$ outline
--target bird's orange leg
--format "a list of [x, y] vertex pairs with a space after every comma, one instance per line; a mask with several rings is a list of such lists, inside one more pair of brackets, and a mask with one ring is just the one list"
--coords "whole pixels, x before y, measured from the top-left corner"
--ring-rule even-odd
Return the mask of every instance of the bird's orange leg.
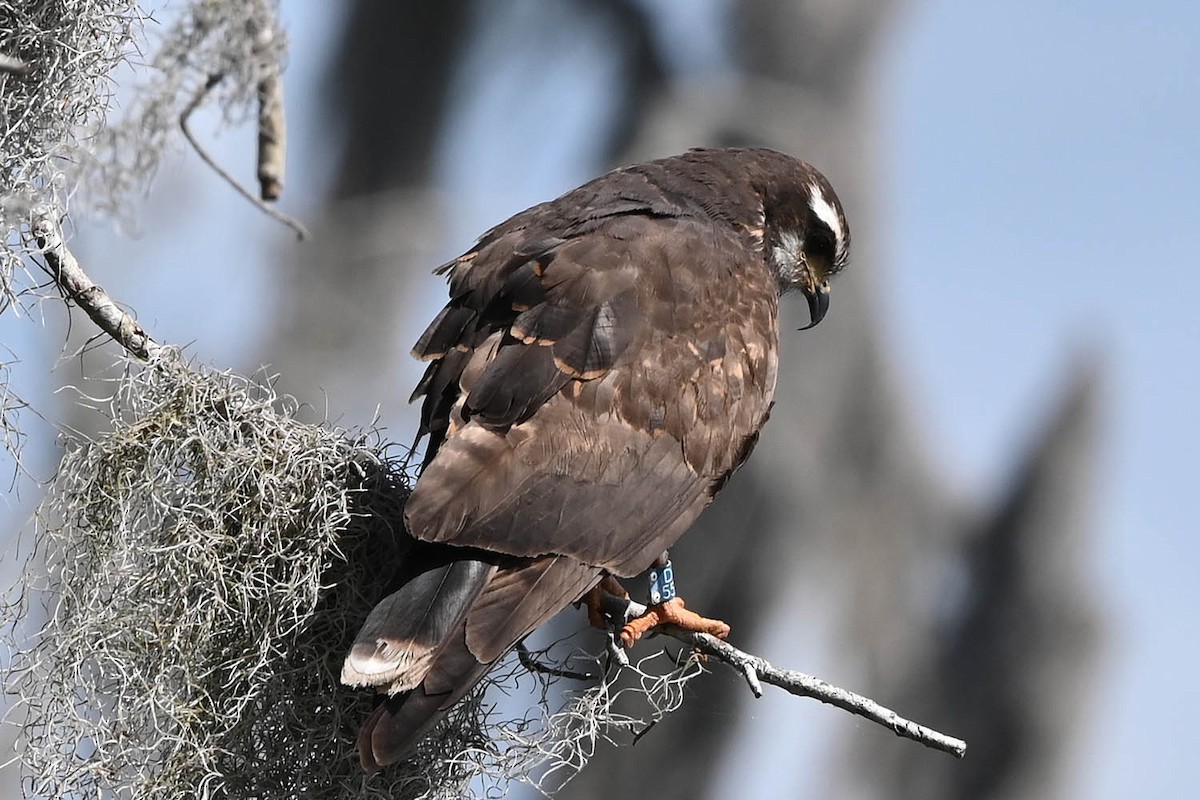
[[683, 599], [676, 595], [673, 579], [673, 570], [666, 552], [656, 562], [650, 573], [651, 603], [644, 614], [628, 622], [619, 633], [624, 648], [629, 649], [645, 634], [658, 626], [670, 624], [687, 631], [707, 633], [722, 639], [728, 635], [730, 627], [722, 621], [704, 617], [686, 609]]
[[719, 620], [707, 618], [686, 609], [683, 599], [677, 596], [667, 601], [648, 607], [646, 613], [632, 620], [624, 626], [620, 632], [621, 642], [626, 649], [630, 648], [644, 635], [658, 626], [670, 624], [687, 631], [707, 633], [722, 639], [730, 633], [729, 625]]

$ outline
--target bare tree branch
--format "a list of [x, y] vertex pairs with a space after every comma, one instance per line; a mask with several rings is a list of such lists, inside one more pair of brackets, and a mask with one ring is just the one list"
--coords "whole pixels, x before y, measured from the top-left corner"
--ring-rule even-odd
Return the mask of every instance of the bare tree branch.
[[135, 319], [119, 306], [108, 293], [88, 276], [66, 244], [61, 227], [53, 212], [47, 209], [38, 215], [31, 227], [31, 231], [46, 262], [44, 268], [68, 299], [84, 310], [97, 326], [135, 357], [147, 361], [157, 357], [165, 348], [154, 341]]
[[283, 99], [282, 81], [278, 75], [272, 75], [258, 84], [259, 111], [258, 122], [258, 157], [257, 174], [260, 185], [260, 196], [263, 201], [275, 201], [282, 195], [286, 155], [286, 128]]
[[549, 676], [581, 681], [596, 681], [599, 676], [595, 674], [576, 671], [545, 664], [538, 660], [523, 642], [517, 644], [515, 649], [520, 663], [526, 670], [532, 673], [544, 674]]
[[197, 91], [180, 116], [179, 124], [185, 137], [203, 161], [236, 191], [256, 207], [268, 215], [292, 229], [300, 240], [309, 238], [311, 234], [300, 221], [265, 202], [244, 186], [230, 173], [221, 166], [205, 149], [190, 129], [188, 122], [191, 115], [215, 86], [225, 77], [220, 74], [212, 74]]
[[[761, 657], [747, 653], [711, 635], [681, 630], [673, 626], [666, 626], [658, 630], [739, 671], [746, 680], [755, 697], [762, 697], [761, 681], [776, 686], [794, 695], [811, 698], [837, 707], [887, 728], [900, 737], [910, 739], [930, 748], [962, 758], [968, 745], [963, 741], [912, 721], [866, 697], [833, 685], [816, 677], [798, 671], [776, 667]], [[612, 619], [625, 620], [645, 614], [646, 605], [607, 594], [604, 598], [604, 610]]]
[[[286, 127], [281, 71], [278, 61], [273, 61], [274, 68], [257, 84], [257, 97], [259, 106], [258, 121], [258, 148], [257, 175], [260, 185], [260, 196], [263, 201], [275, 201], [280, 197], [283, 189], [286, 155]], [[273, 26], [263, 26], [255, 38], [257, 48], [261, 51], [269, 51], [273, 42], [275, 32]]]

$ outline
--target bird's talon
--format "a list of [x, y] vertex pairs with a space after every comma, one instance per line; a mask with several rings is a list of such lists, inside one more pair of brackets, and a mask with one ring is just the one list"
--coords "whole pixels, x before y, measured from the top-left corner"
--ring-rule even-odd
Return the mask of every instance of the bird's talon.
[[731, 628], [723, 621], [707, 618], [686, 609], [683, 600], [677, 596], [668, 601], [647, 608], [646, 613], [632, 620], [621, 629], [620, 636], [623, 646], [627, 649], [631, 648], [639, 639], [654, 629], [662, 625], [670, 624], [686, 631], [707, 633], [721, 639], [727, 638]]

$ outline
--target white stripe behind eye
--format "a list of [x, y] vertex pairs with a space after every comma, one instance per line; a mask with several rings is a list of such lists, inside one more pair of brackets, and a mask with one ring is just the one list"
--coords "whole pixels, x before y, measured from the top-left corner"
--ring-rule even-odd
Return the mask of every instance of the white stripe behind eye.
[[845, 244], [845, 232], [838, 213], [836, 209], [827, 197], [823, 188], [820, 184], [815, 181], [809, 184], [810, 194], [809, 205], [816, 216], [826, 224], [835, 236], [837, 256], [840, 258], [844, 252]]

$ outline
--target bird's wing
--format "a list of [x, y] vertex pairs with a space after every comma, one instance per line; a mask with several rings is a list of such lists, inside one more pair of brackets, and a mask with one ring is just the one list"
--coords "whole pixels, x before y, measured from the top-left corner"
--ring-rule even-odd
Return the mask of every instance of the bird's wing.
[[651, 215], [636, 209], [600, 217], [577, 213], [571, 224], [544, 229], [529, 223], [531, 211], [486, 235], [478, 247], [450, 264], [451, 301], [421, 338], [413, 353], [432, 362], [416, 393], [425, 396], [421, 430], [431, 435], [431, 453], [405, 511], [410, 531], [416, 538], [526, 557], [559, 555], [624, 576], [640, 572], [688, 528], [727, 476], [746, 457], [769, 410], [775, 380], [777, 288], [759, 253], [735, 226], [692, 216]]

